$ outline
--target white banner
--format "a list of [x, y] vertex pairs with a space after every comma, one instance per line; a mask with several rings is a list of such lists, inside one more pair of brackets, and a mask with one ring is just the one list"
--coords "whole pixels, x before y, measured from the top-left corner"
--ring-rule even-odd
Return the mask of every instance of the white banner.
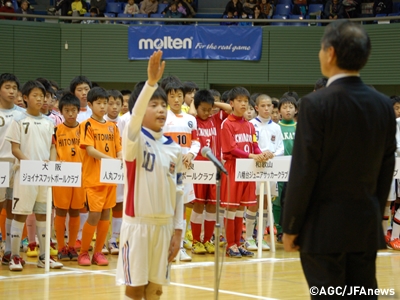
[[182, 179], [183, 183], [207, 184], [216, 184], [216, 168], [211, 161], [192, 161], [191, 167], [182, 173]]
[[80, 187], [81, 185], [82, 163], [62, 162], [51, 161], [49, 162], [39, 161], [23, 160], [20, 163], [20, 184], [23, 185], [50, 186], [57, 186]]
[[284, 182], [288, 181], [291, 161], [291, 156], [279, 156], [265, 162], [257, 162], [252, 159], [236, 159], [236, 166], [235, 181], [241, 182], [242, 181], [254, 181], [258, 182], [273, 181], [277, 181]]
[[124, 178], [123, 161], [118, 159], [101, 159], [100, 181], [101, 182], [106, 183], [119, 184], [123, 184], [124, 182]]
[[1, 188], [5, 188], [9, 187], [10, 177], [10, 163], [8, 162], [0, 162], [0, 186]]

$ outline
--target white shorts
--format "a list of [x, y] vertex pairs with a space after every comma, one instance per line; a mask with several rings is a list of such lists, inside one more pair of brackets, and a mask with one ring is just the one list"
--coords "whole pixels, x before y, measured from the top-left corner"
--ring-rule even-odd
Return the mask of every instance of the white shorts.
[[122, 184], [117, 184], [116, 197], [116, 203], [123, 203], [124, 197], [124, 185]]
[[396, 199], [396, 195], [395, 180], [397, 179], [393, 179], [391, 185], [390, 190], [387, 201], [395, 201]]
[[195, 193], [194, 192], [194, 188], [192, 183], [188, 183], [184, 184], [184, 190], [183, 199], [183, 203], [186, 204], [191, 202], [196, 199]]
[[[274, 197], [278, 196], [278, 187], [277, 182], [272, 181], [268, 182], [270, 183], [271, 197]], [[261, 182], [256, 182], [256, 195], [260, 195], [260, 188]], [[264, 195], [267, 195], [267, 188], [266, 183], [265, 181], [264, 188]]]
[[146, 285], [150, 282], [162, 285], [167, 285], [170, 281], [170, 264], [168, 264], [168, 259], [170, 242], [173, 234], [173, 218], [164, 219], [138, 218], [139, 217], [132, 218], [124, 215], [121, 228], [120, 237], [120, 251], [118, 259], [116, 278], [117, 285], [140, 286]]
[[40, 213], [38, 214], [46, 213], [46, 205], [48, 186], [42, 186], [20, 185], [20, 172], [19, 170], [15, 173], [14, 182], [14, 191], [12, 209], [13, 214], [24, 215], [28, 215], [33, 213]]

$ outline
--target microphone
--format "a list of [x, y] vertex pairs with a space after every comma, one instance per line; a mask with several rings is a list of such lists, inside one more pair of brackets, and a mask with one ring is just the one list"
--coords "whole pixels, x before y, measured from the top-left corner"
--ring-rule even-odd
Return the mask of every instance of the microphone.
[[228, 175], [228, 173], [227, 171], [219, 160], [213, 155], [212, 150], [208, 147], [203, 147], [201, 151], [202, 156], [206, 158], [212, 162], [218, 170]]

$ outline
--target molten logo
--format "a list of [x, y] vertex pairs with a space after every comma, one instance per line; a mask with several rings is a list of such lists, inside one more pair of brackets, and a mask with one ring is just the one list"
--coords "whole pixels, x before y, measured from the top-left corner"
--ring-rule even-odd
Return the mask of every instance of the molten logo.
[[140, 38], [138, 46], [140, 50], [146, 49], [144, 50], [151, 49], [151, 50], [155, 49], [159, 50], [164, 49], [173, 49], [177, 50], [184, 49], [191, 49], [192, 47], [192, 39], [190, 38], [186, 38], [182, 39], [178, 38], [173, 39], [171, 36], [164, 36], [163, 39], [159, 38], [154, 39], [141, 39]]

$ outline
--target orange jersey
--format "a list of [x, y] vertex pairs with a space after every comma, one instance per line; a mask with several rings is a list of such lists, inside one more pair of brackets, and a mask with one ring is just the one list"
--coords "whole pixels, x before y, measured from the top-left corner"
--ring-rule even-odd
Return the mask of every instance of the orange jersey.
[[82, 151], [80, 148], [80, 129], [79, 124], [73, 128], [66, 126], [63, 122], [55, 127], [55, 132], [54, 130], [53, 138], [57, 153], [57, 161], [76, 162], [82, 162]]
[[117, 158], [117, 153], [122, 150], [120, 135], [117, 127], [114, 123], [106, 121], [103, 123], [91, 118], [88, 119], [80, 124], [80, 130], [81, 134], [80, 139], [80, 148], [83, 148], [82, 153], [83, 163], [82, 167], [83, 187], [90, 187], [105, 185], [107, 184], [100, 182], [100, 174], [101, 160], [93, 158], [87, 154], [86, 147], [89, 146], [93, 146], [98, 151], [112, 158]]

